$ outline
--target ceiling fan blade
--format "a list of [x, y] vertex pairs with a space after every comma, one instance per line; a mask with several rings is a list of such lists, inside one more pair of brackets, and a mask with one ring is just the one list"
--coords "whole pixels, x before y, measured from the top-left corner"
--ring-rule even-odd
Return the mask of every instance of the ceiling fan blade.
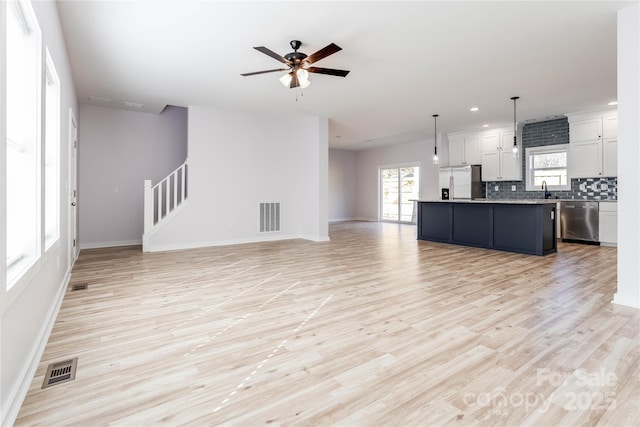
[[300, 86], [298, 77], [296, 72], [293, 72], [291, 73], [292, 77], [290, 84], [290, 88], [295, 88]]
[[339, 51], [343, 49], [333, 43], [332, 43], [307, 57], [304, 62], [308, 64], [311, 64]]
[[273, 72], [282, 71], [288, 70], [288, 68], [280, 68], [278, 69], [274, 69], [261, 71], [246, 73], [241, 74], [241, 76], [250, 76], [260, 74]]
[[326, 68], [316, 67], [310, 67], [306, 69], [309, 72], [314, 73], [331, 75], [336, 76], [345, 77], [349, 74], [350, 70], [343, 70]]
[[255, 47], [253, 48], [273, 58], [290, 66], [290, 62], [280, 55], [263, 46], [258, 46], [260, 47]]

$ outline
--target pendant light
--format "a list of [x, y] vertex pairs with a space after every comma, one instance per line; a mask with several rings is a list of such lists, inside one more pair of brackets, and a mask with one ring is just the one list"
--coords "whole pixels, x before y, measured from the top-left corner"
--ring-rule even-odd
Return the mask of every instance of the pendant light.
[[516, 101], [520, 98], [517, 96], [515, 96], [510, 99], [514, 101], [514, 129], [513, 146], [512, 150], [513, 154], [514, 157], [518, 157], [517, 135], [516, 108]]
[[434, 120], [434, 149], [433, 164], [436, 165], [439, 163], [439, 160], [437, 152], [437, 120], [438, 114], [434, 114], [433, 116]]

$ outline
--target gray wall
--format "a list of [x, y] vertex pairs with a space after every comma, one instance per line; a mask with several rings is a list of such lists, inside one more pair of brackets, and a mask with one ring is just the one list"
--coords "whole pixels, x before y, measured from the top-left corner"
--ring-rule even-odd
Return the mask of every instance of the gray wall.
[[351, 220], [356, 218], [357, 210], [356, 195], [357, 197], [357, 152], [343, 150], [329, 149], [329, 186], [328, 195], [329, 221], [338, 221]]
[[81, 248], [141, 243], [143, 231], [143, 209], [144, 179], [151, 179], [155, 184], [184, 162], [187, 156], [187, 109], [169, 106], [159, 115], [121, 110], [89, 105], [80, 105], [79, 151], [79, 238]]
[[[146, 250], [154, 251], [295, 238], [315, 240], [328, 240], [327, 195], [328, 119], [310, 116], [268, 115], [190, 106], [189, 111], [189, 140], [188, 199], [184, 206], [168, 221], [150, 233]], [[259, 203], [280, 202], [281, 232], [259, 232]]]
[[[527, 199], [544, 198], [544, 191], [526, 191], [526, 149], [532, 147], [552, 145], [569, 143], [569, 126], [567, 118], [528, 124], [523, 127], [522, 138], [522, 149], [521, 164], [523, 181], [487, 182], [487, 199]], [[617, 177], [587, 178], [571, 179], [571, 191], [553, 191], [551, 196], [563, 199], [608, 200], [617, 200]], [[512, 185], [516, 185], [516, 191], [512, 191]], [[494, 190], [497, 185], [498, 191]]]
[[[403, 164], [420, 163], [420, 199], [425, 200], [438, 198], [438, 170], [444, 164], [436, 165], [432, 164], [433, 148], [433, 139], [426, 140], [374, 148], [357, 152], [357, 189], [356, 193], [357, 211], [357, 218], [363, 220], [378, 221], [379, 201], [378, 170], [380, 166], [395, 166]], [[443, 144], [439, 141], [438, 152], [441, 159], [448, 159], [448, 142]]]

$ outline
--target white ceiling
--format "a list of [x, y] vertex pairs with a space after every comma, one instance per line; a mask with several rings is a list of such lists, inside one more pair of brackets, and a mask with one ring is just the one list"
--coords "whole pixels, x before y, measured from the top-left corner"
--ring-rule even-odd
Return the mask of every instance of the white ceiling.
[[[197, 105], [275, 114], [314, 114], [330, 118], [330, 147], [355, 149], [424, 139], [433, 136], [433, 113], [439, 113], [438, 130], [444, 132], [479, 129], [483, 123], [502, 124], [513, 122], [512, 96], [518, 95], [518, 121], [522, 121], [602, 107], [616, 98], [616, 10], [636, 2], [596, 1], [502, 2], [408, 2], [324, 1], [320, 2], [118, 1], [57, 1], [80, 102], [105, 104], [89, 100], [90, 96], [112, 99], [111, 106], [122, 106], [122, 100], [145, 104], [145, 111], [160, 111], [166, 104], [182, 106]], [[311, 86], [303, 91], [283, 87], [278, 79], [284, 72], [242, 77], [241, 73], [278, 68], [283, 64], [251, 48], [262, 45], [282, 55], [292, 51], [288, 42], [294, 38], [304, 42], [300, 51], [310, 54], [333, 42], [344, 49], [318, 62], [314, 66], [351, 70], [347, 78], [310, 74]], [[471, 106], [478, 106], [481, 111], [470, 113]]]

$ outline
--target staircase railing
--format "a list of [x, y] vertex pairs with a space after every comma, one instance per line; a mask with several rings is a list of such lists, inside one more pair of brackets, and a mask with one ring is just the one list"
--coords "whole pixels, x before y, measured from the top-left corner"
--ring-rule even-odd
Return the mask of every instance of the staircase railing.
[[184, 163], [177, 168], [161, 181], [152, 186], [152, 180], [144, 180], [144, 234], [148, 233], [172, 212], [186, 201], [188, 196], [188, 158]]

